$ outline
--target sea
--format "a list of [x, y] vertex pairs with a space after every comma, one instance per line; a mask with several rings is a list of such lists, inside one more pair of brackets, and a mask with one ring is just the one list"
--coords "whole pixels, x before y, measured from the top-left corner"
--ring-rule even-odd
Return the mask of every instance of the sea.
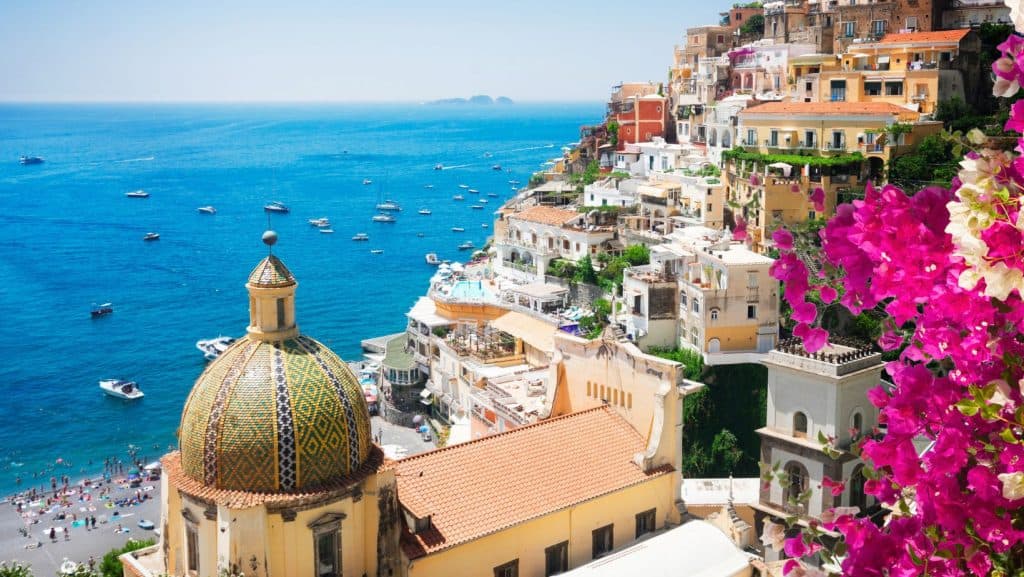
[[[280, 235], [274, 250], [298, 279], [296, 314], [302, 332], [323, 342], [347, 360], [360, 360], [362, 339], [403, 331], [406, 313], [426, 289], [434, 269], [424, 262], [428, 251], [455, 262], [471, 255], [456, 248], [467, 239], [480, 248], [489, 238], [495, 212], [532, 174], [578, 139], [580, 126], [601, 120], [604, 106], [597, 102], [479, 106], [399, 104], [80, 104], [0, 105], [0, 385], [0, 495], [49, 484], [50, 476], [101, 474], [106, 459], [155, 459], [174, 446], [183, 403], [206, 362], [194, 344], [200, 339], [243, 335], [248, 319], [247, 274], [269, 251], [260, 238], [268, 226]], [[102, 394], [97, 381], [108, 378], [135, 379], [145, 393], [143, 400], [125, 401]], [[402, 205], [395, 224], [371, 222], [377, 203], [388, 198]], [[327, 216], [335, 233], [322, 234], [306, 220]], [[290, 214], [269, 214], [262, 208], [274, 200], [288, 205]], [[92, 306], [110, 302], [114, 313], [91, 319]], [[44, 157], [43, 164], [20, 166], [21, 155]], [[127, 198], [124, 193], [142, 189], [150, 198]], [[197, 207], [214, 205], [215, 215], [199, 214]], [[368, 243], [350, 240], [360, 231], [370, 235]], [[160, 233], [159, 241], [143, 242], [147, 232]]]

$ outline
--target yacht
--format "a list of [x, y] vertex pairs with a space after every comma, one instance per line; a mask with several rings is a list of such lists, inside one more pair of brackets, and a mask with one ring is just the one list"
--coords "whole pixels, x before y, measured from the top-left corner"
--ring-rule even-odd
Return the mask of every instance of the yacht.
[[471, 205], [471, 207], [469, 208], [477, 210], [483, 209], [483, 206], [481, 205]]
[[385, 213], [380, 213], [372, 217], [372, 221], [374, 222], [391, 223], [395, 223], [397, 219], [393, 216], [389, 214]]
[[434, 170], [443, 170], [443, 164], [439, 163], [434, 166]]
[[94, 318], [105, 316], [114, 312], [114, 310], [111, 303], [104, 303], [99, 305], [94, 305], [90, 313], [91, 317]]
[[318, 228], [319, 232], [323, 234], [333, 234], [334, 230], [330, 228]]
[[509, 180], [508, 183], [513, 186], [521, 184], [520, 183], [520, 181], [516, 180]]
[[464, 196], [460, 194], [456, 194], [458, 195], [453, 196], [453, 200], [457, 201], [461, 201], [464, 200]]
[[198, 212], [205, 214], [216, 214], [216, 209], [212, 206], [205, 206], [197, 208]]
[[19, 161], [21, 165], [30, 165], [41, 164], [45, 161], [42, 157], [32, 156], [21, 156]]
[[279, 201], [273, 201], [265, 206], [264, 210], [268, 212], [289, 213], [290, 209], [283, 203]]
[[370, 185], [372, 184], [372, 180], [368, 178], [364, 178], [362, 182], [363, 185]]
[[467, 240], [458, 246], [459, 251], [460, 250], [468, 250], [474, 248], [474, 244], [470, 241]]
[[383, 254], [384, 250], [382, 249], [371, 249], [370, 252], [372, 254]]
[[144, 241], [152, 241], [159, 240], [161, 234], [153, 232], [150, 232], [145, 234], [143, 238]]
[[492, 166], [492, 170], [497, 171], [499, 171], [503, 170], [501, 165], [500, 164], [496, 164]]
[[418, 214], [423, 215], [431, 215], [432, 211], [426, 208], [423, 208], [418, 211]]
[[489, 226], [487, 223], [482, 223], [480, 227], [486, 229], [490, 227]]
[[236, 339], [232, 337], [223, 336], [219, 336], [213, 339], [200, 340], [196, 342], [196, 348], [202, 352], [207, 361], [211, 361], [215, 359], [232, 345]]
[[469, 187], [468, 185], [464, 184], [459, 184], [458, 187], [462, 189], [468, 189]]
[[483, 204], [487, 204], [489, 202], [487, 199], [481, 198], [476, 202]]
[[151, 195], [143, 190], [138, 190], [125, 193], [125, 196], [131, 198], [147, 198]]
[[451, 230], [453, 232], [465, 232], [465, 228], [461, 227], [452, 227]]
[[479, 190], [475, 189], [468, 189], [467, 193], [468, 192], [474, 194], [478, 194], [479, 192]]
[[144, 393], [140, 390], [135, 382], [117, 379], [107, 379], [99, 381], [99, 387], [107, 394], [119, 398], [131, 400], [138, 399], [144, 397]]
[[329, 228], [331, 225], [329, 219], [326, 217], [319, 218], [308, 219], [308, 222], [311, 226], [319, 228]]
[[368, 241], [369, 237], [367, 233], [363, 233], [361, 232], [353, 236], [352, 239], [354, 241]]
[[380, 211], [400, 211], [402, 210], [399, 204], [392, 200], [388, 199], [383, 202], [376, 204], [376, 209]]
[[425, 255], [425, 260], [427, 264], [432, 265], [439, 265], [441, 262], [436, 253], [432, 252]]

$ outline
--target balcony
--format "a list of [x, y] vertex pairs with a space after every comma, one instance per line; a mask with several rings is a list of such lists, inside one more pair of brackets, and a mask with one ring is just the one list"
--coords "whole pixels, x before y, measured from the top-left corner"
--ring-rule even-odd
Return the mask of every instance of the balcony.
[[825, 145], [825, 150], [831, 152], [847, 152], [847, 147], [845, 142], [835, 143], [837, 142], [830, 142]]

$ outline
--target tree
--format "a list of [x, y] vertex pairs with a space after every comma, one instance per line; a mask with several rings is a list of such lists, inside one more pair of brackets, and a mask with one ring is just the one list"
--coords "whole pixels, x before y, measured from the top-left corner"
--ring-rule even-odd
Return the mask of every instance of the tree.
[[738, 442], [737, 438], [730, 430], [722, 428], [714, 438], [711, 447], [711, 457], [716, 471], [732, 473], [743, 457], [743, 452], [738, 446]]
[[764, 32], [765, 19], [763, 15], [759, 14], [755, 14], [748, 19], [740, 28], [741, 36], [763, 36]]
[[585, 255], [577, 263], [573, 279], [575, 282], [594, 285], [597, 285], [597, 274], [593, 266], [591, 259], [589, 255]]
[[123, 568], [118, 558], [122, 554], [138, 550], [155, 544], [155, 540], [150, 539], [144, 540], [139, 540], [129, 539], [123, 547], [119, 548], [114, 548], [104, 555], [99, 568], [99, 573], [104, 577], [122, 577], [123, 573]]
[[623, 254], [624, 258], [628, 261], [631, 266], [635, 266], [646, 265], [650, 263], [650, 250], [646, 245], [638, 244], [628, 246]]

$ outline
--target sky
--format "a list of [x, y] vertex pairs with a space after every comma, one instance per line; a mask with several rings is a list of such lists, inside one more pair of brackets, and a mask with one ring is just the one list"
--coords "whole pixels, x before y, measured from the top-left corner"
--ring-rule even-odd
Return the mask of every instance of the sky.
[[0, 101], [421, 101], [478, 94], [501, 95], [522, 101], [603, 101], [613, 86], [622, 81], [665, 80], [675, 44], [683, 44], [686, 27], [715, 23], [731, 1], [649, 0], [645, 2], [562, 0], [471, 1], [467, 0], [332, 0], [288, 1], [248, 0], [159, 2], [155, 0], [0, 0]]

